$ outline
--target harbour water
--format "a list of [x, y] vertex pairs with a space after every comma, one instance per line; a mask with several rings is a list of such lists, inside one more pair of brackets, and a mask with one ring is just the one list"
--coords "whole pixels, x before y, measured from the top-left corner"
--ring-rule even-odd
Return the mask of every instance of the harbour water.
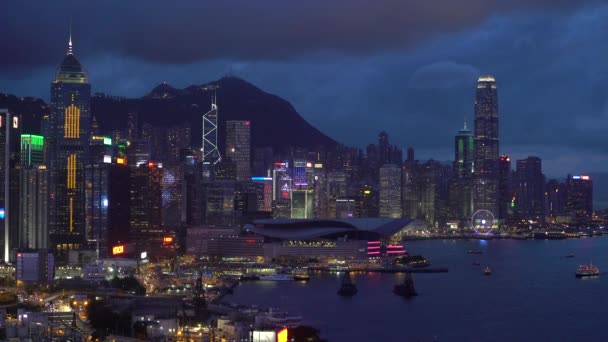
[[[408, 242], [405, 246], [410, 254], [421, 254], [431, 261], [433, 266], [450, 268], [448, 273], [413, 274], [413, 278], [418, 296], [407, 300], [392, 293], [393, 285], [403, 280], [403, 274], [352, 274], [359, 292], [351, 298], [336, 295], [342, 274], [313, 274], [309, 282], [278, 282], [262, 281], [241, 283], [227, 299], [232, 302], [279, 308], [304, 317], [304, 323], [321, 329], [321, 335], [330, 342], [374, 341], [608, 341], [608, 331], [605, 327], [608, 292], [608, 236], [560, 240], [437, 240]], [[574, 278], [577, 265], [591, 261], [603, 271], [599, 277], [584, 279]], [[492, 268], [492, 276], [484, 276], [483, 270], [487, 264]], [[484, 254], [467, 254], [471, 249], [480, 249]], [[480, 262], [479, 266], [472, 265], [475, 260]], [[574, 254], [574, 258], [565, 258], [569, 254]]]

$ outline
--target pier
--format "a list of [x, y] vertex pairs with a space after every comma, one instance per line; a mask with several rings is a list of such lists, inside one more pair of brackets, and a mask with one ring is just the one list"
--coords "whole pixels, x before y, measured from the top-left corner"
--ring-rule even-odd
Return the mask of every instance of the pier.
[[448, 268], [442, 267], [426, 267], [422, 268], [416, 267], [375, 267], [356, 269], [348, 269], [340, 270], [332, 269], [329, 267], [309, 267], [309, 271], [330, 272], [344, 272], [348, 271], [353, 272], [364, 272], [387, 273], [448, 273]]

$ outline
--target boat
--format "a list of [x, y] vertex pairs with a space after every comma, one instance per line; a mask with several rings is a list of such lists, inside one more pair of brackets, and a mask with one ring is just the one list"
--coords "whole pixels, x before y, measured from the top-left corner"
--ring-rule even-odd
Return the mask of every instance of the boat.
[[480, 254], [484, 253], [480, 250], [468, 250], [468, 252], [466, 253], [471, 254]]
[[492, 271], [490, 267], [488, 266], [486, 266], [484, 270], [484, 275], [487, 275], [488, 276], [492, 274]]
[[400, 284], [395, 285], [393, 291], [396, 294], [400, 296], [408, 298], [411, 297], [416, 296], [418, 295], [414, 288], [413, 279], [411, 273], [412, 272], [406, 272], [405, 275], [404, 282]]
[[473, 265], [478, 266], [480, 265], [480, 262], [476, 260], [473, 262]]
[[311, 277], [307, 274], [302, 273], [298, 273], [293, 275], [293, 280], [298, 281], [308, 281], [310, 278]]
[[294, 279], [294, 277], [290, 275], [286, 274], [271, 274], [273, 275], [268, 275], [260, 276], [259, 279], [261, 280], [280, 281], [293, 281]]
[[569, 254], [564, 257], [566, 258], [573, 258], [574, 256], [574, 254]]
[[349, 272], [345, 272], [344, 277], [343, 275], [341, 286], [337, 293], [338, 294], [342, 296], [352, 296], [356, 294], [357, 292], [357, 288], [355, 284], [353, 283]]
[[580, 265], [577, 269], [575, 274], [577, 278], [579, 278], [597, 276], [600, 274], [599, 268], [591, 263], [588, 265]]

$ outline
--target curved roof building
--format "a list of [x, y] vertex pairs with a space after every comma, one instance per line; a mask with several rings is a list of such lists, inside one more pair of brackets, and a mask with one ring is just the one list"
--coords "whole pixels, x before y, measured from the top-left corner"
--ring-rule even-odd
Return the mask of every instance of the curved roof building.
[[343, 237], [362, 240], [373, 240], [387, 238], [400, 237], [406, 230], [418, 229], [426, 227], [423, 221], [412, 219], [374, 218], [350, 218], [348, 219], [270, 219], [256, 220], [251, 224], [244, 225], [245, 230], [265, 237], [286, 240], [292, 239], [303, 240], [324, 238], [333, 239]]

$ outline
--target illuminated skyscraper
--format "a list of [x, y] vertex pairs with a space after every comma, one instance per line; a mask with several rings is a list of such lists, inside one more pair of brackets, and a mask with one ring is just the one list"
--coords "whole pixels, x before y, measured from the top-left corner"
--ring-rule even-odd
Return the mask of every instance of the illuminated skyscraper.
[[[19, 116], [2, 113], [0, 116], [0, 190], [0, 220], [4, 232], [2, 242], [4, 245], [4, 258], [6, 262], [14, 260], [14, 251], [18, 248], [19, 240], [19, 206], [20, 144], [20, 135], [21, 125]], [[8, 190], [8, 199], [7, 196], [6, 190]]]
[[50, 170], [49, 185], [49, 231], [51, 248], [56, 248], [58, 252], [82, 248], [85, 241], [85, 201], [84, 190], [85, 167], [88, 163], [89, 155], [89, 144], [91, 132], [90, 97], [91, 89], [86, 72], [73, 54], [71, 33], [67, 53], [56, 74], [55, 80], [51, 87], [51, 96], [50, 125], [46, 139], [48, 144], [47, 155], [48, 165]]
[[225, 156], [236, 163], [236, 177], [237, 181], [246, 181], [250, 179], [251, 165], [250, 161], [251, 153], [251, 144], [250, 121], [231, 120], [226, 122], [226, 151]]
[[472, 197], [471, 190], [473, 171], [474, 145], [473, 133], [469, 129], [468, 131], [465, 120], [463, 129], [459, 131], [455, 138], [455, 157], [453, 167], [454, 176], [450, 183], [449, 187], [450, 217], [458, 222], [460, 227], [463, 227], [471, 216], [472, 204]]
[[215, 89], [212, 98], [211, 110], [204, 114], [202, 118], [202, 157], [204, 163], [209, 163], [213, 165], [217, 164], [221, 159], [221, 157], [218, 148], [218, 129], [219, 125], [218, 116], [218, 108], [216, 99]]
[[47, 167], [43, 165], [44, 145], [44, 138], [40, 136], [25, 134], [21, 136], [20, 152], [21, 154], [20, 180], [19, 193], [20, 191], [19, 204], [19, 248], [26, 249], [48, 249], [48, 222], [47, 218], [48, 212], [48, 172]]
[[474, 142], [474, 169], [473, 202], [474, 210], [478, 210], [483, 209], [488, 210], [498, 217], [498, 184], [499, 172], [498, 168], [499, 156], [498, 105], [497, 85], [493, 76], [485, 75], [478, 78], [475, 101]]

